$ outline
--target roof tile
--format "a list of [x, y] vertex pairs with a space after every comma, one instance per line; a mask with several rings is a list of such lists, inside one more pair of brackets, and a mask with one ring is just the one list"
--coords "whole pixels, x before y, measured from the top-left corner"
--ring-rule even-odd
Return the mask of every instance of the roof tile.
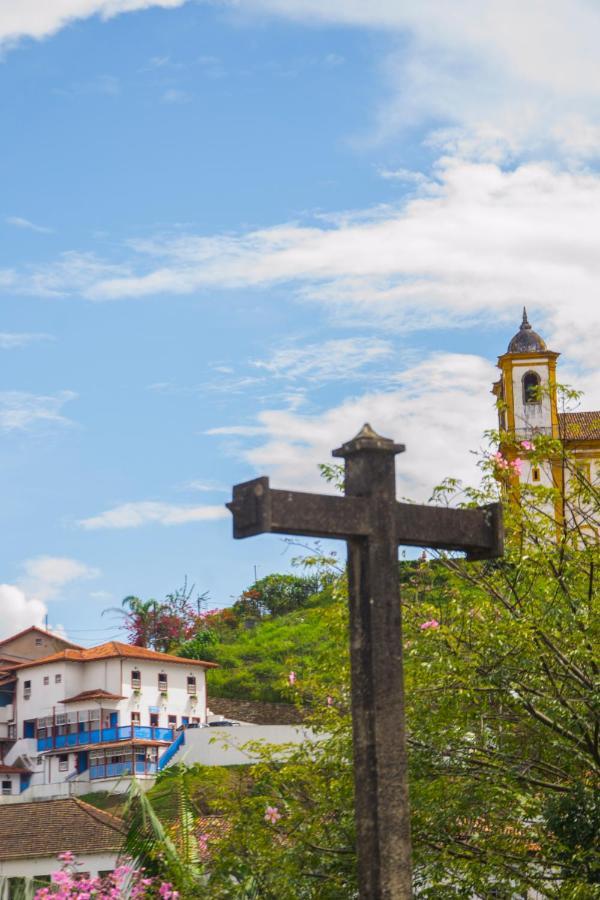
[[51, 662], [64, 661], [83, 662], [114, 658], [127, 658], [160, 662], [165, 663], [167, 662], [207, 668], [217, 667], [217, 663], [185, 658], [123, 643], [116, 641], [111, 641], [91, 648], [83, 649], [67, 649], [42, 658], [25, 662], [16, 668], [20, 669], [33, 667]]
[[70, 850], [77, 855], [119, 850], [123, 842], [125, 829], [121, 820], [76, 798], [0, 805], [0, 860], [7, 860], [54, 856], [66, 850]]

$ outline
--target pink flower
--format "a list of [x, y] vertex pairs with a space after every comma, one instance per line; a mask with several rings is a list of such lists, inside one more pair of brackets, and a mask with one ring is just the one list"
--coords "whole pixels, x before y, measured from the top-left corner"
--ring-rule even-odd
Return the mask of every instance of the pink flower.
[[436, 619], [432, 619], [425, 622], [421, 623], [420, 628], [422, 630], [432, 629], [436, 629], [440, 627], [440, 624]]
[[198, 835], [198, 844], [199, 850], [201, 855], [206, 855], [208, 848], [208, 842], [209, 838], [206, 833], [202, 833]]
[[500, 451], [497, 451], [492, 457], [493, 461], [498, 468], [504, 469], [508, 468], [508, 461], [504, 457]]
[[522, 461], [521, 459], [517, 457], [510, 464], [513, 469], [516, 473], [520, 475], [522, 471]]
[[523, 440], [522, 442], [521, 440], [521, 447], [525, 450], [529, 451], [534, 449], [534, 447], [533, 443], [527, 440]]
[[281, 819], [281, 814], [277, 807], [267, 806], [264, 817], [265, 821], [271, 824], [276, 824], [279, 819]]
[[72, 851], [68, 850], [63, 852], [59, 854], [57, 858], [63, 863], [70, 864], [74, 862], [75, 857]]
[[329, 707], [333, 706], [333, 697], [329, 696], [327, 696], [327, 706]]
[[289, 684], [293, 686], [295, 684], [296, 680], [296, 674], [294, 671], [290, 671], [288, 678]]

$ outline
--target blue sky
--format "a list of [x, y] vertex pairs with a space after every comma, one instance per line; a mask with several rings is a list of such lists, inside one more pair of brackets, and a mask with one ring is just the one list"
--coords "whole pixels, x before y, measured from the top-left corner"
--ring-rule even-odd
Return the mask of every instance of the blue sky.
[[0, 96], [4, 125], [0, 150], [0, 534], [0, 633], [48, 619], [87, 645], [117, 634], [116, 622], [100, 614], [128, 593], [160, 597], [189, 577], [217, 606], [228, 604], [258, 574], [290, 568], [293, 552], [274, 536], [234, 543], [224, 505], [232, 484], [265, 473], [279, 486], [321, 490], [317, 464], [369, 419], [378, 430], [409, 445], [399, 464], [399, 493], [423, 500], [445, 474], [474, 478], [472, 454], [495, 417], [489, 392], [495, 360], [518, 325], [522, 304], [561, 358], [563, 379], [586, 389], [586, 407], [598, 407], [600, 182], [597, 169], [600, 11], [586, 0], [543, 4], [442, 2], [242, 0], [236, 4], [140, 0], [31, 0], [0, 14]]

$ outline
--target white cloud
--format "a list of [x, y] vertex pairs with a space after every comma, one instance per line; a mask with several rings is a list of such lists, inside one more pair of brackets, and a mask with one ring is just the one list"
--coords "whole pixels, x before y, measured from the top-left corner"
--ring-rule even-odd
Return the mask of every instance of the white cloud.
[[134, 528], [149, 524], [174, 525], [217, 519], [226, 517], [227, 511], [223, 506], [194, 506], [178, 505], [152, 501], [125, 503], [105, 511], [98, 515], [81, 520], [78, 524], [86, 530]]
[[595, 365], [600, 334], [600, 257], [597, 244], [600, 231], [600, 175], [586, 172], [561, 172], [548, 163], [525, 164], [507, 172], [496, 165], [447, 160], [437, 169], [437, 176], [406, 203], [351, 215], [317, 225], [286, 224], [233, 236], [159, 238], [135, 244], [135, 249], [148, 257], [150, 269], [141, 264], [137, 276], [90, 280], [86, 293], [93, 298], [137, 297], [162, 292], [186, 293], [205, 288], [263, 288], [291, 282], [302, 297], [319, 302], [344, 321], [388, 324], [405, 330], [504, 321], [508, 328], [517, 323], [520, 306], [530, 306], [534, 326], [540, 324], [549, 340], [581, 361]]
[[28, 597], [22, 589], [14, 585], [8, 584], [0, 584], [0, 639], [7, 637], [19, 631], [34, 625], [39, 627], [43, 625], [47, 609], [46, 605], [39, 599]]
[[122, 13], [145, 9], [153, 7], [172, 8], [182, 5], [187, 0], [50, 0], [18, 0], [18, 2], [3, 3], [0, 7], [0, 43], [11, 44], [25, 37], [40, 39], [48, 37], [75, 20], [88, 18], [96, 15], [105, 20]]
[[179, 105], [191, 102], [192, 96], [190, 93], [180, 89], [171, 88], [164, 91], [161, 96], [162, 102], [174, 105]]
[[22, 566], [24, 574], [19, 583], [26, 592], [39, 600], [45, 601], [53, 598], [60, 594], [61, 589], [74, 581], [95, 578], [100, 574], [99, 570], [77, 560], [65, 557], [39, 556], [25, 561]]
[[48, 234], [53, 232], [53, 229], [43, 226], [38, 225], [25, 218], [16, 216], [9, 216], [4, 219], [6, 223], [22, 229], [30, 230], [35, 232]]
[[347, 380], [361, 372], [373, 362], [380, 362], [393, 353], [389, 342], [373, 338], [332, 339], [319, 344], [286, 347], [274, 351], [269, 359], [254, 361], [254, 366], [267, 372], [271, 377], [284, 378], [292, 380], [305, 379], [312, 382], [326, 382], [336, 380]]
[[189, 490], [202, 493], [229, 493], [231, 489], [216, 482], [208, 481], [192, 480], [183, 485], [181, 489], [184, 490]]
[[[62, 589], [67, 585], [78, 580], [96, 578], [100, 571], [77, 560], [64, 557], [41, 556], [24, 561], [22, 565], [23, 574], [17, 584], [0, 584], [0, 639], [32, 625], [43, 626], [48, 609], [47, 602], [59, 596]], [[64, 634], [62, 625], [52, 629]]]
[[51, 335], [43, 333], [26, 333], [0, 332], [0, 349], [11, 349], [20, 348], [36, 342], [54, 339]]
[[0, 392], [0, 431], [15, 431], [24, 430], [39, 423], [69, 424], [69, 420], [61, 414], [62, 407], [77, 396], [74, 392], [65, 390], [53, 395], [46, 396], [17, 391], [8, 391]]
[[[397, 389], [384, 392], [370, 392], [356, 398], [350, 398], [318, 415], [306, 416], [287, 410], [269, 410], [258, 414], [256, 428], [260, 429], [262, 440], [255, 446], [241, 450], [243, 458], [262, 474], [269, 474], [275, 486], [315, 490], [327, 490], [319, 475], [317, 463], [330, 461], [331, 450], [354, 436], [366, 420], [380, 433], [406, 445], [407, 451], [398, 458], [397, 465], [399, 495], [423, 501], [429, 497], [433, 487], [448, 475], [470, 481], [478, 480], [475, 459], [469, 451], [480, 447], [484, 430], [498, 424], [490, 390], [497, 373], [490, 363], [478, 356], [444, 353], [433, 355], [398, 375]], [[213, 434], [240, 434], [240, 427], [212, 429]]]
[[383, 135], [401, 127], [434, 120], [461, 129], [453, 137], [477, 152], [495, 153], [551, 144], [568, 153], [597, 155], [600, 124], [600, 58], [597, 48], [600, 37], [600, 6], [588, 0], [503, 0], [459, 0], [450, 4], [445, 0], [370, 0], [248, 0], [230, 5], [244, 12], [266, 12], [298, 20], [311, 20], [322, 24], [337, 23], [378, 30], [399, 37], [398, 48], [389, 53], [384, 65], [390, 93], [382, 108], [378, 127]]

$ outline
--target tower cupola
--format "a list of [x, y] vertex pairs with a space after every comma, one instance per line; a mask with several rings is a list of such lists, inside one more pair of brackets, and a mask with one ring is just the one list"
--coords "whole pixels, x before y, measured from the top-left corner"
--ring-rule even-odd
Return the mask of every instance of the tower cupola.
[[546, 344], [539, 334], [533, 330], [528, 320], [526, 309], [524, 306], [523, 311], [523, 319], [519, 330], [509, 343], [507, 353], [532, 353], [545, 352], [547, 349]]

